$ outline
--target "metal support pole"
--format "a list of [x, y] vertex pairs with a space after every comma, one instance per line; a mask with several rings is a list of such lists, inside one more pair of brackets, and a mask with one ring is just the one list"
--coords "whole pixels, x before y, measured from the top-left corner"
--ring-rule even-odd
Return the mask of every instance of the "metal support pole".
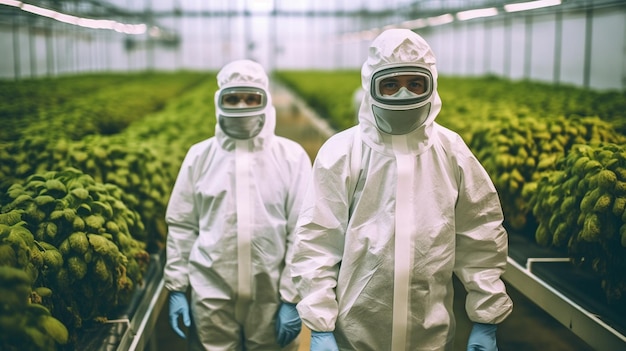
[[245, 55], [246, 59], [255, 60], [254, 55], [253, 57], [253, 52], [255, 48], [255, 43], [254, 43], [251, 31], [252, 31], [252, 27], [251, 23], [252, 19], [251, 13], [249, 9], [248, 1], [244, 10], [244, 35]]
[[35, 78], [37, 74], [37, 59], [35, 43], [35, 33], [34, 29], [35, 23], [34, 17], [26, 20], [30, 22], [28, 25], [28, 39], [29, 51], [30, 73], [30, 77]]
[[20, 56], [19, 33], [19, 24], [18, 22], [21, 16], [17, 15], [12, 17], [12, 31], [13, 51], [14, 79], [19, 80], [21, 76]]
[[562, 12], [557, 10], [555, 17], [555, 35], [554, 56], [553, 79], [553, 84], [558, 85], [560, 84], [561, 65], [562, 55]]
[[488, 74], [492, 73], [490, 67], [491, 69], [491, 34], [492, 36], [491, 29], [491, 22], [488, 18], [485, 22], [484, 31], [484, 53], [485, 51], [484, 60], [484, 65], [483, 72]]
[[503, 55], [504, 65], [504, 70], [503, 75], [508, 78], [511, 78], [512, 42], [512, 25], [511, 16], [506, 16], [504, 19], [505, 40], [503, 49], [504, 51]]
[[277, 41], [277, 36], [276, 32], [277, 24], [277, 5], [275, 0], [274, 5], [268, 19], [268, 25], [269, 29], [268, 34], [268, 43], [270, 47], [268, 49], [268, 71], [273, 72], [276, 68]]
[[[146, 70], [151, 72], [154, 68], [154, 58], [153, 41], [151, 37], [149, 32], [146, 38], [145, 55], [146, 53]], [[148, 26], [152, 26], [153, 22], [153, 17], [151, 0], [146, 0], [146, 10], [147, 22]], [[150, 28], [147, 29], [150, 31]]]
[[[623, 59], [622, 72], [622, 78], [621, 80], [622, 84], [621, 88], [622, 90], [626, 90], [626, 58], [624, 61]], [[626, 25], [625, 27], [625, 32], [623, 37], [624, 39], [622, 46], [623, 50], [623, 54], [622, 57], [626, 57]]]
[[523, 75], [525, 79], [531, 79], [532, 55], [532, 19], [531, 15], [525, 15], [525, 48], [524, 71], [524, 75]]
[[50, 77], [54, 75], [54, 52], [52, 43], [53, 37], [53, 33], [52, 25], [50, 21], [46, 21], [45, 28], [45, 33], [46, 59], [46, 76]]
[[592, 44], [593, 12], [593, 7], [588, 7], [585, 12], [585, 46], [584, 55], [583, 78], [583, 88], [589, 88], [590, 86], [591, 57], [592, 51]]

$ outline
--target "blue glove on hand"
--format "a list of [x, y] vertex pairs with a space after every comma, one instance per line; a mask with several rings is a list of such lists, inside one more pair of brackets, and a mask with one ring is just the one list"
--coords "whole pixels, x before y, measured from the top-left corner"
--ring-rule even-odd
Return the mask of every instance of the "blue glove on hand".
[[281, 303], [276, 320], [277, 343], [282, 347], [284, 347], [293, 341], [297, 337], [301, 330], [301, 320], [297, 311], [295, 304], [287, 303]]
[[470, 333], [468, 342], [467, 351], [497, 351], [498, 349], [496, 343], [496, 334], [497, 326], [496, 324], [492, 324], [474, 323], [474, 324]]
[[332, 332], [323, 332], [311, 331], [310, 351], [339, 351], [335, 338]]
[[187, 338], [183, 332], [179, 327], [178, 322], [178, 317], [182, 315], [184, 326], [189, 327], [191, 323], [190, 316], [189, 305], [185, 293], [177, 291], [171, 291], [169, 295], [169, 312], [170, 324], [174, 331], [182, 338]]

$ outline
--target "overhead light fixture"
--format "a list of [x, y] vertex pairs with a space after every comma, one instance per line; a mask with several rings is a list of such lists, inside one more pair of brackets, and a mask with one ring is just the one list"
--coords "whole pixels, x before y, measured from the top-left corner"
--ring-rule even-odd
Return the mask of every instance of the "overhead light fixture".
[[24, 3], [21, 7], [22, 10], [28, 12], [39, 15], [45, 17], [54, 18], [57, 12], [53, 10], [51, 10], [36, 6]]
[[0, 4], [2, 4], [16, 7], [20, 7], [22, 4], [22, 2], [21, 1], [9, 0], [0, 0]]
[[425, 19], [420, 18], [418, 19], [402, 22], [400, 25], [401, 28], [412, 29], [417, 29], [422, 28], [427, 26], [427, 23]]
[[20, 1], [10, 0], [0, 0], [0, 4], [5, 5], [12, 6], [37, 15], [50, 18], [65, 23], [95, 29], [105, 29], [114, 30], [121, 33], [137, 35], [144, 34], [148, 27], [144, 24], [126, 24], [111, 20], [104, 20], [83, 18], [66, 14], [26, 3]]
[[249, 0], [246, 2], [246, 6], [251, 12], [258, 13], [269, 13], [274, 10], [274, 1], [272, 0]]
[[492, 8], [488, 8], [469, 10], [456, 13], [456, 18], [461, 21], [473, 19], [477, 18], [494, 16], [498, 14], [498, 10], [494, 7], [490, 7]]
[[508, 4], [504, 5], [504, 10], [507, 12], [515, 12], [536, 9], [546, 7], [560, 5], [562, 0], [537, 0], [539, 1], [534, 1], [519, 3]]
[[439, 16], [427, 18], [427, 24], [431, 26], [435, 26], [449, 23], [454, 21], [454, 16], [450, 14], [445, 14]]
[[80, 18], [75, 16], [59, 13], [53, 18], [56, 19], [58, 21], [74, 25], [78, 25]]

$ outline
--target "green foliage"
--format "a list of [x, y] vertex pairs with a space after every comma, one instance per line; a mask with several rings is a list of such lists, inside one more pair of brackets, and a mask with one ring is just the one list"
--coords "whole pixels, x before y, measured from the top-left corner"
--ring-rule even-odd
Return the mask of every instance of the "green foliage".
[[[150, 258], [145, 249], [145, 244], [135, 239], [131, 233], [143, 231], [143, 224], [138, 213], [129, 209], [121, 200], [120, 189], [111, 184], [98, 183], [92, 177], [72, 168], [61, 171], [30, 175], [23, 183], [15, 183], [0, 197], [1, 213], [19, 213], [22, 221], [14, 225], [0, 224], [8, 234], [0, 241], [0, 245], [8, 246], [14, 251], [2, 250], [2, 262], [13, 267], [23, 269], [30, 277], [34, 287], [45, 287], [53, 292], [49, 298], [42, 302], [74, 335], [84, 322], [107, 318], [129, 302], [136, 285], [141, 283]], [[105, 278], [93, 272], [104, 269], [94, 263], [104, 264], [108, 274]], [[76, 223], [84, 223], [77, 228]], [[46, 201], [37, 200], [46, 197]]]
[[531, 184], [541, 178], [544, 173], [556, 170], [557, 161], [566, 155], [575, 144], [620, 143], [626, 142], [626, 137], [616, 132], [610, 124], [595, 117], [564, 117], [560, 116], [543, 118], [510, 116], [507, 118], [499, 117], [483, 123], [472, 131], [472, 137], [469, 144], [492, 178], [500, 195], [506, 224], [516, 230], [523, 230], [535, 220], [529, 218], [530, 208], [527, 203], [537, 185]]
[[32, 135], [44, 135], [48, 138], [66, 138], [78, 141], [88, 135], [96, 134], [109, 135], [119, 133], [134, 121], [139, 120], [148, 114], [162, 109], [166, 102], [196, 84], [205, 77], [203, 74], [180, 73], [155, 73], [79, 76], [74, 76], [55, 79], [21, 81], [13, 83], [4, 82], [0, 83], [0, 91], [7, 92], [2, 98], [11, 97], [9, 106], [0, 108], [0, 119], [5, 127], [0, 132], [0, 141], [16, 141]]
[[[83, 76], [51, 80], [37, 80], [20, 88], [13, 105], [0, 109], [11, 133], [0, 134], [0, 170], [0, 264], [22, 269], [31, 279], [37, 301], [49, 308], [53, 316], [69, 330], [69, 349], [86, 323], [98, 323], [122, 311], [140, 283], [148, 262], [148, 252], [160, 252], [164, 247], [166, 231], [164, 214], [170, 191], [185, 153], [192, 144], [213, 135], [215, 126], [215, 111], [212, 101], [216, 90], [215, 75], [211, 73], [168, 75], [160, 81], [148, 79], [142, 74]], [[84, 115], [97, 109], [112, 112], [115, 104], [124, 105], [114, 115], [107, 113], [100, 116], [105, 119], [123, 118], [121, 129], [110, 135], [96, 128], [91, 115]], [[53, 112], [74, 110], [81, 112], [79, 105], [85, 107], [79, 115], [88, 122], [89, 128], [81, 127], [82, 122]], [[102, 99], [98, 97], [115, 96], [115, 90], [125, 91], [115, 99]], [[42, 93], [47, 89], [57, 90], [59, 95]], [[67, 122], [67, 133], [57, 127]], [[149, 103], [140, 107], [135, 100], [143, 100]], [[36, 114], [46, 114], [46, 120], [35, 118]], [[28, 125], [39, 123], [37, 133]], [[146, 98], [153, 89], [157, 98]], [[22, 343], [23, 349], [29, 350], [27, 343]], [[11, 90], [0, 83], [0, 89]], [[72, 133], [78, 129], [89, 132]], [[82, 134], [79, 140], [71, 139]], [[74, 84], [81, 88], [71, 89]]]
[[32, 282], [27, 273], [20, 269], [10, 266], [0, 265], [0, 350], [11, 351], [56, 351], [60, 346], [68, 343], [68, 331], [61, 321], [52, 316], [48, 308], [47, 308], [32, 300], [42, 297], [37, 292], [45, 293], [41, 290], [31, 291], [30, 286]]
[[623, 273], [626, 269], [626, 196], [619, 184], [626, 181], [626, 146], [608, 143], [593, 145], [575, 144], [568, 154], [557, 162], [555, 171], [544, 173], [537, 183], [537, 191], [530, 196], [529, 203], [539, 224], [536, 234], [537, 242], [545, 246], [551, 246], [567, 251], [574, 264], [587, 268], [595, 272], [602, 280], [602, 286], [607, 296], [607, 300], [612, 303], [626, 305], [626, 277]]
[[[215, 123], [215, 114], [211, 99], [216, 88], [212, 75], [203, 74], [204, 81], [197, 83], [182, 96], [172, 101], [159, 111], [134, 122], [121, 132], [114, 135], [89, 135], [80, 140], [75, 141], [64, 138], [56, 138], [56, 132], [29, 134], [16, 141], [0, 144], [0, 191], [5, 190], [14, 183], [36, 173], [59, 170], [69, 167], [77, 168], [90, 175], [98, 182], [115, 184], [121, 188], [123, 200], [130, 207], [138, 211], [145, 222], [145, 233], [135, 233], [137, 238], [146, 241], [150, 252], [158, 251], [163, 245], [166, 233], [164, 218], [165, 209], [174, 180], [184, 155], [191, 144], [213, 135]], [[188, 75], [182, 75], [181, 82], [189, 81]]]

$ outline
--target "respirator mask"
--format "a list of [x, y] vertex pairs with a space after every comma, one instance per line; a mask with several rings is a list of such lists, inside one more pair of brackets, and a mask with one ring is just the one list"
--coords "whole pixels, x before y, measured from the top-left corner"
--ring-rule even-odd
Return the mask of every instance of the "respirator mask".
[[378, 129], [389, 134], [396, 135], [407, 134], [421, 126], [426, 120], [429, 115], [434, 88], [433, 76], [428, 68], [417, 65], [382, 69], [374, 73], [371, 79], [371, 88], [370, 92], [373, 99], [372, 108]]
[[263, 89], [252, 87], [230, 87], [222, 90], [219, 95], [218, 100], [219, 115], [218, 122], [223, 132], [230, 137], [243, 140], [252, 138], [258, 135], [261, 131], [265, 122], [265, 115], [264, 110], [267, 105], [267, 94]]

